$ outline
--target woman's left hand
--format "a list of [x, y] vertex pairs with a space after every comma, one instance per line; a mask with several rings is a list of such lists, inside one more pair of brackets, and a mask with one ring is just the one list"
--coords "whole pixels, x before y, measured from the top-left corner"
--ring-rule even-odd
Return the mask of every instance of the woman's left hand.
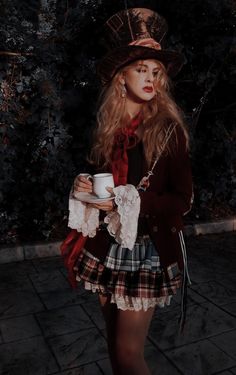
[[[107, 200], [109, 201], [105, 201], [101, 203], [94, 203], [89, 205], [100, 210], [108, 212], [113, 210], [114, 208], [113, 204], [113, 200]], [[113, 194], [113, 188], [109, 187], [105, 188], [112, 194]]]
[[110, 201], [106, 201], [101, 203], [97, 203], [96, 204], [94, 203], [89, 205], [100, 210], [108, 212], [113, 210], [113, 204], [111, 200]]

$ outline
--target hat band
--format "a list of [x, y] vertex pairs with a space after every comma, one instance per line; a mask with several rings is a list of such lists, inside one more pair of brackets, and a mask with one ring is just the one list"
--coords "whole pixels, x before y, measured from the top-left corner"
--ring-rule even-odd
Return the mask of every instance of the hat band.
[[161, 50], [161, 45], [152, 38], [147, 38], [143, 39], [140, 39], [133, 41], [130, 43], [128, 44], [131, 45], [140, 46], [152, 48], [157, 50]]

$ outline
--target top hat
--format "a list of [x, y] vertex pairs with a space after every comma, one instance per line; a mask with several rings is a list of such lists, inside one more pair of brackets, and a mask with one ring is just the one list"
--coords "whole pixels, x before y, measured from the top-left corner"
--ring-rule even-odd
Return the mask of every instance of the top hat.
[[119, 69], [137, 60], [152, 59], [158, 60], [163, 63], [167, 70], [168, 75], [172, 77], [176, 75], [180, 70], [184, 62], [184, 57], [180, 52], [163, 49], [161, 45], [164, 37], [168, 30], [167, 24], [164, 18], [152, 10], [144, 8], [131, 8], [129, 9], [120, 11], [109, 18], [103, 26], [102, 41], [105, 46], [107, 53], [99, 62], [97, 66], [97, 72], [101, 78], [103, 84], [106, 85], [114, 76]]

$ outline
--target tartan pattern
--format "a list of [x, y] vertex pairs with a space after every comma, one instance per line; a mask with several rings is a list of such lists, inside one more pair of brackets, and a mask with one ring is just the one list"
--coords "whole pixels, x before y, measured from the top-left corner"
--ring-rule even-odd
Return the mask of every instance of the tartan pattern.
[[160, 262], [159, 257], [152, 242], [151, 242], [149, 237], [139, 239], [135, 244], [133, 250], [131, 251], [127, 248], [122, 248], [119, 244], [115, 243], [111, 245], [110, 249], [106, 257], [104, 264], [107, 268], [115, 270], [126, 271], [136, 271], [140, 268], [149, 270], [157, 272], [158, 270], [160, 273]]
[[176, 262], [167, 267], [167, 271], [170, 279], [172, 279], [179, 275], [180, 270], [179, 272], [179, 270], [178, 263]]
[[[83, 249], [80, 254], [75, 267], [76, 277], [77, 281], [84, 280], [82, 281], [90, 283], [100, 291], [117, 295], [144, 298], [150, 298], [150, 299], [174, 295], [181, 286], [182, 284], [182, 277], [180, 273], [176, 274], [176, 269], [174, 264], [173, 275], [177, 275], [172, 280], [168, 281], [166, 280], [164, 272], [160, 269], [159, 257], [157, 253], [152, 257], [154, 251], [154, 247], [150, 240], [140, 244], [141, 254], [144, 250], [143, 247], [150, 250], [146, 251], [148, 255], [143, 263], [145, 266], [138, 267], [138, 258], [134, 259], [134, 264], [132, 264], [132, 259], [129, 259], [125, 267], [125, 259], [120, 257], [123, 255], [127, 255], [127, 252], [120, 248], [116, 249], [120, 256], [115, 260], [115, 253], [113, 244], [111, 247], [106, 260], [105, 259], [106, 264], [111, 264], [117, 269], [111, 269], [107, 267], [89, 252]], [[128, 265], [134, 268], [138, 268], [134, 271], [126, 271], [122, 268], [128, 267]], [[152, 269], [153, 267], [157, 269], [154, 272]]]

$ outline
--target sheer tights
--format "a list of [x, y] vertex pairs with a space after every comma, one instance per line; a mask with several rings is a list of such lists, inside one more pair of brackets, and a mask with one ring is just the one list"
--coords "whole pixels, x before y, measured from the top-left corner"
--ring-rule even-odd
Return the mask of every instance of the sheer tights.
[[146, 312], [142, 310], [138, 311], [123, 310], [117, 309], [116, 304], [110, 302], [110, 296], [99, 294], [99, 298], [103, 315], [106, 323], [108, 347], [108, 350], [114, 375], [150, 375], [150, 372], [144, 359], [144, 346], [150, 323], [154, 312], [154, 308], [149, 308]]

